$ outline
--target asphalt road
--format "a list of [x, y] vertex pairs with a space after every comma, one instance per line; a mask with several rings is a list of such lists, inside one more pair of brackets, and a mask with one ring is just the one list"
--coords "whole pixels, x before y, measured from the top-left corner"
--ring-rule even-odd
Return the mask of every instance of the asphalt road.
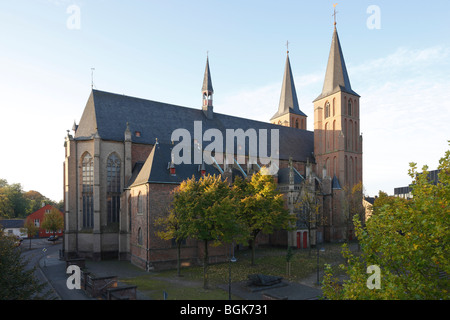
[[25, 239], [22, 243], [20, 247], [22, 251], [22, 256], [27, 263], [27, 270], [31, 269], [36, 266], [34, 273], [39, 282], [45, 284], [45, 291], [49, 291], [50, 295], [46, 300], [58, 300], [62, 298], [58, 295], [39, 266], [39, 262], [42, 260], [45, 264], [46, 257], [51, 254], [59, 254], [59, 250], [61, 249], [61, 240], [55, 243], [51, 242], [46, 239], [31, 239], [31, 250], [30, 247], [30, 239]]

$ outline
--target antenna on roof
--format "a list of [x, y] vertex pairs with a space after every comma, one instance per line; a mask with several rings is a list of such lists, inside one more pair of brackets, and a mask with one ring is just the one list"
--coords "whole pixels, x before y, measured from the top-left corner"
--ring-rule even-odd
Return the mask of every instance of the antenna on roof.
[[94, 79], [93, 81], [94, 76], [94, 74], [93, 76], [95, 68], [91, 68], [91, 89], [93, 89], [94, 85]]

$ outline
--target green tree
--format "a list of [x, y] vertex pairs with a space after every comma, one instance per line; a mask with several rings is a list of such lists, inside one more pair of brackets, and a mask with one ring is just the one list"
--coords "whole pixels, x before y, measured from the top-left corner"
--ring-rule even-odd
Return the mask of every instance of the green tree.
[[0, 218], [8, 219], [12, 217], [14, 213], [14, 209], [12, 204], [8, 197], [7, 191], [5, 187], [0, 187]]
[[[315, 230], [315, 234], [320, 224], [324, 225], [325, 221], [320, 214], [321, 210], [321, 204], [318, 198], [318, 194], [314, 190], [313, 184], [306, 179], [298, 201], [295, 206], [299, 212], [297, 216], [298, 221], [303, 225], [307, 226], [309, 238], [308, 242], [311, 244], [315, 242], [314, 237], [312, 230]], [[309, 255], [311, 255], [312, 247], [310, 244], [309, 249]]]
[[0, 179], [0, 188], [2, 188], [8, 185], [7, 180], [5, 179]]
[[42, 299], [46, 297], [46, 294], [43, 295], [44, 285], [39, 283], [34, 276], [34, 272], [35, 268], [29, 269], [27, 267], [27, 262], [22, 259], [19, 249], [15, 245], [15, 238], [0, 233], [0, 300], [19, 300]]
[[45, 215], [44, 219], [41, 225], [41, 228], [48, 230], [52, 232], [53, 232], [53, 236], [58, 230], [62, 230], [64, 227], [64, 220], [63, 215], [58, 209], [54, 208], [49, 212], [49, 213]]
[[[186, 240], [188, 235], [187, 228], [188, 222], [187, 215], [183, 215], [184, 210], [177, 210], [171, 209], [167, 211], [170, 213], [165, 217], [160, 218], [156, 220], [156, 225], [160, 226], [163, 230], [158, 231], [157, 234], [160, 238], [166, 240], [170, 240], [174, 239], [177, 246], [177, 275], [181, 277], [181, 247], [182, 243]], [[182, 191], [178, 191], [178, 201], [185, 201], [180, 199], [182, 195]]]
[[356, 216], [363, 228], [366, 222], [366, 211], [363, 204], [364, 196], [363, 187], [361, 182], [351, 187], [347, 186], [343, 187], [344, 193], [343, 201], [342, 201], [344, 209], [343, 211], [345, 215], [344, 218], [345, 233], [345, 237], [346, 241], [350, 241], [351, 231], [355, 227], [353, 221]]
[[276, 185], [272, 176], [259, 172], [252, 175], [251, 179], [245, 179], [237, 178], [234, 183], [233, 188], [233, 195], [236, 201], [237, 208], [236, 209], [237, 219], [244, 229], [243, 237], [247, 238], [251, 251], [251, 264], [255, 266], [255, 242], [257, 235], [261, 233], [271, 234], [276, 230], [289, 229], [291, 224], [295, 223], [296, 217], [289, 214], [289, 211], [284, 208], [284, 202], [283, 195], [276, 190]]
[[[2, 210], [2, 215], [6, 217], [12, 218], [16, 218], [25, 217], [29, 212], [29, 201], [24, 195], [21, 184], [16, 183], [15, 184], [7, 185], [0, 187], [0, 210]], [[6, 180], [3, 180], [4, 183]]]
[[29, 249], [31, 249], [31, 240], [36, 234], [39, 230], [39, 227], [35, 225], [33, 220], [29, 219], [27, 219], [25, 223], [24, 228], [21, 229], [22, 232], [27, 233], [27, 235], [29, 239]]
[[[337, 278], [331, 273], [331, 268], [327, 268], [322, 289], [325, 296], [329, 299], [449, 299], [450, 249], [450, 151], [447, 151], [444, 157], [439, 160], [440, 166], [439, 182], [435, 185], [428, 180], [428, 168], [424, 165], [422, 173], [418, 173], [416, 163], [411, 163], [409, 173], [413, 180], [412, 189], [413, 198], [408, 201], [395, 200], [377, 208], [376, 213], [367, 221], [365, 229], [355, 217], [356, 233], [361, 245], [361, 254], [354, 254], [344, 245], [343, 255], [347, 260], [347, 265], [340, 265], [349, 279], [344, 281], [342, 286], [338, 285]], [[380, 289], [370, 289], [367, 285], [368, 276], [367, 267], [371, 265], [376, 265], [380, 268], [381, 276], [381, 284]]]
[[374, 201], [374, 203], [372, 207], [372, 215], [374, 215], [378, 214], [378, 212], [382, 211], [384, 206], [391, 206], [397, 204], [395, 203], [404, 202], [408, 201], [406, 199], [393, 196], [389, 196], [387, 193], [380, 190], [378, 195]]
[[183, 223], [182, 234], [204, 242], [203, 268], [204, 280], [204, 288], [207, 289], [208, 285], [208, 277], [207, 279], [209, 258], [208, 253], [208, 245], [211, 244], [215, 246], [225, 243], [230, 242], [236, 234], [239, 234], [234, 212], [233, 200], [230, 195], [230, 188], [227, 181], [223, 181], [220, 176], [213, 176], [207, 175], [197, 181], [193, 178], [183, 181], [174, 194], [173, 209], [177, 214], [177, 219]]
[[28, 206], [27, 213], [30, 214], [38, 210], [42, 207], [43, 203], [47, 204], [51, 204], [54, 205], [55, 203], [46, 197], [41, 194], [40, 192], [32, 190], [23, 193], [23, 197], [28, 200]]

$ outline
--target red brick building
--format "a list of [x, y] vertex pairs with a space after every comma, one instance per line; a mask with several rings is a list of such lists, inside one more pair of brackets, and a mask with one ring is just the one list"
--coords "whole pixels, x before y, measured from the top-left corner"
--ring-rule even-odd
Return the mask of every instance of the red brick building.
[[[42, 238], [50, 237], [53, 233], [52, 231], [46, 230], [41, 228], [42, 222], [44, 221], [45, 217], [46, 214], [50, 213], [52, 209], [58, 210], [61, 214], [63, 217], [63, 213], [53, 206], [49, 204], [42, 207], [38, 210], [31, 214], [27, 217], [26, 222], [30, 221], [31, 220], [34, 224], [36, 226], [40, 227], [37, 236], [37, 237]], [[63, 230], [58, 230], [55, 234], [59, 236], [63, 236]]]

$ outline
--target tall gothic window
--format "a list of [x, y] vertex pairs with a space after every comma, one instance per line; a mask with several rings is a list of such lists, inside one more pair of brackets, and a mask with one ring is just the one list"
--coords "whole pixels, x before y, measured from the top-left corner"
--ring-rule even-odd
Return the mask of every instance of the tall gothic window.
[[93, 204], [93, 189], [94, 175], [93, 158], [88, 152], [83, 158], [82, 163], [82, 210], [83, 228], [93, 228], [94, 205]]
[[348, 105], [348, 115], [351, 116], [352, 116], [352, 103], [350, 99], [349, 98]]
[[325, 118], [331, 117], [330, 116], [330, 103], [328, 102], [326, 102], [325, 109]]
[[138, 239], [138, 244], [141, 245], [143, 244], [143, 239], [142, 230], [140, 227], [138, 230], [138, 237], [137, 241]]
[[333, 98], [333, 114], [331, 115], [335, 116], [335, 100], [337, 99]]
[[136, 213], [140, 214], [143, 214], [143, 196], [141, 192], [139, 192], [138, 197], [138, 212]]
[[121, 183], [120, 185], [121, 162], [117, 155], [113, 153], [113, 154], [108, 157], [107, 164], [107, 214], [108, 222], [112, 223], [119, 222], [120, 201]]
[[131, 231], [132, 229], [132, 220], [131, 215], [132, 217], [131, 211], [132, 213], [132, 209], [131, 194], [128, 198], [128, 222], [129, 226], [128, 230]]

